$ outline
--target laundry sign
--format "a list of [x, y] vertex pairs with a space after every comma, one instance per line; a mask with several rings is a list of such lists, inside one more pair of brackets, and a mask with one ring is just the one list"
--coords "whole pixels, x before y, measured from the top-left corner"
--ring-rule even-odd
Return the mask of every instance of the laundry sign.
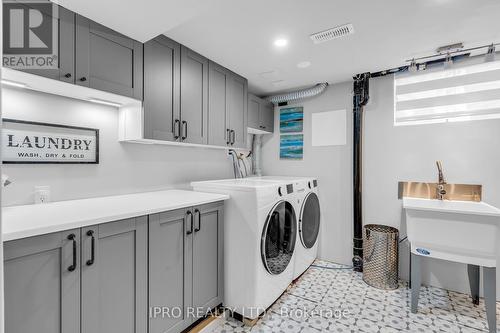
[[95, 129], [54, 124], [50, 124], [17, 120], [9, 119], [3, 119], [2, 136], [2, 157], [3, 163], [28, 163], [32, 164], [39, 163], [44, 164], [55, 163], [71, 163], [75, 164], [84, 163], [91, 163], [95, 164], [99, 163], [99, 130]]

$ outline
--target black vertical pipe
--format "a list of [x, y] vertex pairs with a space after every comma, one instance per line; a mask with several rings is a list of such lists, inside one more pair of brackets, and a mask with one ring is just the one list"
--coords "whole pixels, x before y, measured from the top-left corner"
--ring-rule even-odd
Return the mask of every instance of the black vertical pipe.
[[363, 225], [362, 216], [362, 152], [363, 130], [363, 107], [368, 102], [369, 96], [369, 83], [370, 73], [365, 73], [354, 76], [353, 111], [353, 260], [352, 258], [354, 271], [363, 272], [363, 240], [362, 229]]

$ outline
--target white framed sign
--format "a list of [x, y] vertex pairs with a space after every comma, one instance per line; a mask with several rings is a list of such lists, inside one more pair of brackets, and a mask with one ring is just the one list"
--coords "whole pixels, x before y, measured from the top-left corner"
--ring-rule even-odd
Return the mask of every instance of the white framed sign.
[[99, 164], [99, 130], [90, 128], [27, 121], [10, 119], [3, 119], [2, 134], [2, 159], [4, 164]]

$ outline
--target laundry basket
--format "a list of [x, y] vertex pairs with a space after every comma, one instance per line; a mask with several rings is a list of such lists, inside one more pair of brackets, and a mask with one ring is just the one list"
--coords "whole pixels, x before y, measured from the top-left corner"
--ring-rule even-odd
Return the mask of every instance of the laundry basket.
[[397, 229], [389, 226], [373, 224], [369, 224], [364, 227], [363, 254], [364, 252], [363, 265], [363, 280], [369, 285], [376, 288], [388, 290], [398, 289], [398, 245], [399, 233]]

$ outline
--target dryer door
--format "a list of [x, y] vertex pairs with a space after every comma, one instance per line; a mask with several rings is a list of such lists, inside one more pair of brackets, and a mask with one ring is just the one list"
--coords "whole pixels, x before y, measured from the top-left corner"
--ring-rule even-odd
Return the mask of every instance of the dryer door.
[[314, 193], [310, 192], [304, 200], [301, 211], [299, 226], [299, 232], [302, 244], [306, 248], [312, 248], [316, 242], [318, 237], [320, 226], [320, 208], [318, 196]]
[[286, 201], [281, 201], [276, 204], [268, 215], [263, 230], [261, 241], [261, 255], [263, 263], [268, 272], [275, 275], [283, 272], [290, 264], [295, 246], [296, 236], [296, 225], [297, 221], [295, 212], [291, 203]]

